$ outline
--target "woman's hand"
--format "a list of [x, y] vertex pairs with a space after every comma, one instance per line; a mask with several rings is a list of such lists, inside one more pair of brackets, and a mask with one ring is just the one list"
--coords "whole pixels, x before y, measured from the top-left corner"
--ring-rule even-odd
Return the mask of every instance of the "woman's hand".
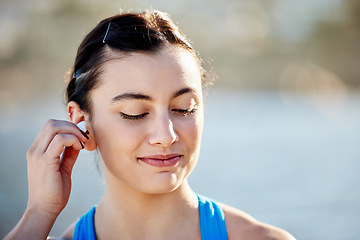
[[75, 124], [65, 121], [49, 120], [40, 131], [27, 153], [28, 170], [29, 192], [28, 209], [34, 209], [52, 215], [58, 215], [66, 205], [70, 196], [71, 184], [71, 175], [72, 169], [80, 151], [83, 147], [82, 143], [87, 141], [86, 135], [82, 134], [80, 130]]
[[[26, 211], [22, 219], [18, 225], [9, 236], [10, 239], [20, 236], [27, 236], [27, 239], [34, 234], [34, 239], [42, 239], [48, 235], [57, 217], [66, 205], [69, 199], [71, 188], [71, 173], [79, 152], [83, 147], [82, 142], [86, 142], [88, 138], [75, 124], [65, 121], [53, 120], [49, 120], [40, 131], [27, 153], [28, 173], [29, 195], [28, 203]], [[19, 234], [23, 233], [27, 235]]]

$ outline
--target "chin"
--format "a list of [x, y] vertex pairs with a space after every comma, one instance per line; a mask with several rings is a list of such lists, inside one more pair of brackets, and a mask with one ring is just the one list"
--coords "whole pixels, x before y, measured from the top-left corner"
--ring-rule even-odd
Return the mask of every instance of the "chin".
[[148, 181], [142, 186], [142, 190], [144, 193], [151, 194], [164, 194], [172, 192], [179, 188], [185, 180], [183, 177], [179, 178], [180, 177], [175, 174], [170, 172], [164, 172], [157, 174], [154, 178], [154, 179]]

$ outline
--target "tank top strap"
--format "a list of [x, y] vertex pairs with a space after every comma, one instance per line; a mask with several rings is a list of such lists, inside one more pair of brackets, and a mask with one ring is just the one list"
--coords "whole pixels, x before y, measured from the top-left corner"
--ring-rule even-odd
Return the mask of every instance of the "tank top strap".
[[226, 230], [225, 218], [224, 213], [221, 206], [215, 201], [201, 195], [197, 194], [199, 202], [199, 214], [200, 222], [201, 240], [212, 240], [214, 239], [219, 240], [228, 240], [227, 229]]
[[[228, 240], [227, 231], [225, 221], [225, 217], [222, 209], [220, 205], [215, 201], [203, 196], [198, 194], [199, 208], [200, 229], [201, 233], [201, 239], [204, 240]], [[91, 210], [80, 218], [76, 224], [73, 236], [73, 240], [96, 240], [95, 228], [94, 225], [94, 217], [96, 209], [96, 205]]]
[[73, 236], [73, 240], [96, 240], [95, 228], [94, 223], [94, 217], [96, 209], [95, 205], [91, 210], [80, 218], [76, 224]]

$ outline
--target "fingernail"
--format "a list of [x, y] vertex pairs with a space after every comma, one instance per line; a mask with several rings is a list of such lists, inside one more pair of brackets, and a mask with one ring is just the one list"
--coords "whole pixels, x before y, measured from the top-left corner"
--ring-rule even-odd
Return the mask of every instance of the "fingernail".
[[83, 150], [84, 148], [84, 146], [82, 142], [80, 142], [80, 143], [82, 147]]
[[86, 135], [90, 133], [88, 131], [84, 132], [81, 130], [80, 130], [83, 136], [87, 138], [88, 139], [90, 138]]

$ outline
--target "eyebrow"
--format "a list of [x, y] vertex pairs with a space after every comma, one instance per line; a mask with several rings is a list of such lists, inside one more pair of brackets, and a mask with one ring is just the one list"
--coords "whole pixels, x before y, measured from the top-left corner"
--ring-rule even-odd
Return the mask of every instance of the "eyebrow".
[[[139, 93], [133, 93], [129, 92], [131, 93], [125, 93], [115, 96], [112, 100], [112, 102], [115, 102], [123, 100], [138, 100], [153, 101], [153, 98], [147, 95]], [[195, 90], [189, 87], [188, 87], [181, 89], [174, 93], [172, 97], [172, 99], [176, 98], [187, 93], [195, 93]]]
[[195, 90], [189, 87], [185, 87], [187, 88], [180, 89], [179, 91], [175, 92], [173, 96], [172, 97], [172, 98], [176, 98], [187, 93], [195, 93]]
[[112, 102], [116, 102], [118, 101], [131, 99], [138, 100], [143, 100], [152, 101], [152, 98], [150, 96], [139, 93], [126, 93], [115, 96], [112, 100]]

